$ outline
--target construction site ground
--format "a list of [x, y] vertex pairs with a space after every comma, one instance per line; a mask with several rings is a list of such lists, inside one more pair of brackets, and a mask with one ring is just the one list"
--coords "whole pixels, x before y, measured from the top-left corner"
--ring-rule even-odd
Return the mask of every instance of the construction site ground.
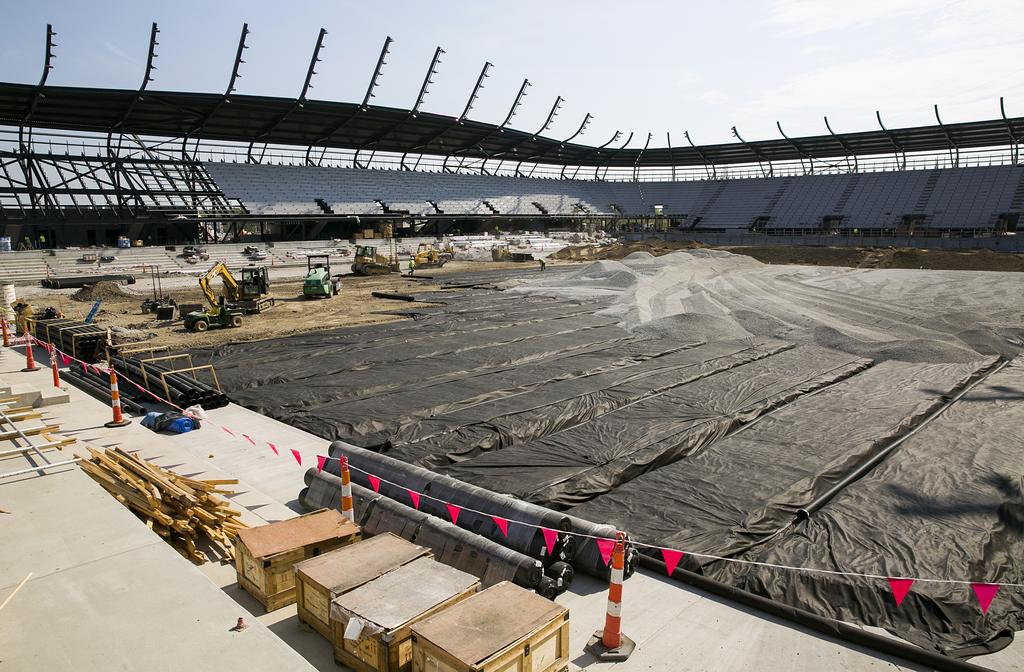
[[[211, 564], [195, 568], [74, 466], [46, 475], [35, 473], [0, 482], [0, 601], [31, 571], [34, 575], [7, 604], [0, 620], [0, 649], [5, 670], [164, 669], [344, 670], [333, 662], [329, 642], [297, 621], [294, 605], [267, 614], [235, 584], [233, 567]], [[637, 642], [637, 650], [626, 664], [598, 663], [582, 650], [588, 638], [604, 621], [608, 587], [583, 575], [557, 601], [571, 609], [570, 669], [609, 669], [662, 671], [759, 669], [766, 670], [924, 670], [919, 666], [827, 637], [642, 570], [624, 582], [623, 631]], [[64, 452], [85, 454], [85, 445], [108, 448], [119, 446], [161, 466], [197, 478], [238, 478], [237, 495], [230, 498], [251, 525], [297, 515], [304, 471], [328, 446], [322, 439], [234, 404], [211, 412], [204, 428], [184, 435], [159, 435], [141, 427], [136, 417], [128, 428], [106, 428], [110, 408], [71, 386], [69, 403], [46, 408], [47, 420], [61, 425], [61, 433], [79, 441]], [[24, 374], [23, 347], [0, 349], [0, 381], [49, 386], [49, 369]], [[1019, 642], [984, 659], [995, 670], [1020, 670], [1024, 647]], [[221, 426], [248, 433], [258, 445], [220, 430]], [[25, 464], [24, 458], [2, 460], [4, 472]], [[250, 624], [244, 632], [229, 631], [239, 616]], [[272, 441], [282, 449], [277, 457], [263, 442]], [[302, 467], [288, 453], [293, 448], [301, 453]]]

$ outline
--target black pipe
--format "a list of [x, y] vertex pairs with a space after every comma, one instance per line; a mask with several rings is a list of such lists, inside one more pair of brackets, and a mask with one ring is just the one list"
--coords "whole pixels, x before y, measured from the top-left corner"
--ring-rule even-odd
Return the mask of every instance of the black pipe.
[[[676, 566], [671, 578], [771, 615], [785, 619], [814, 631], [883, 653], [897, 656], [912, 662], [919, 663], [944, 672], [992, 672], [986, 668], [915, 646], [905, 641], [873, 633], [851, 624], [829, 618], [754, 594], [705, 576], [691, 572]], [[640, 565], [664, 573], [668, 571], [663, 560], [640, 554]]]
[[904, 442], [910, 438], [957, 402], [972, 389], [990, 376], [1005, 367], [1010, 361], [1004, 360], [994, 364], [984, 371], [944, 404], [927, 416], [910, 431], [886, 447], [876, 453], [803, 508], [798, 509], [796, 515], [797, 522], [807, 520], [812, 514], [821, 508], [837, 494], [854, 482], [858, 480], [868, 473]]
[[371, 296], [378, 298], [402, 301], [411, 302], [417, 301], [415, 297], [411, 295], [386, 292], [372, 291]]

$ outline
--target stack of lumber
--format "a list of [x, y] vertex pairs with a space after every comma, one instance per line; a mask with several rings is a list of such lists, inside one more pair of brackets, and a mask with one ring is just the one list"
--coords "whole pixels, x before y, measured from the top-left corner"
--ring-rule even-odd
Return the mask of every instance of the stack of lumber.
[[237, 479], [211, 480], [196, 480], [179, 475], [117, 448], [101, 451], [89, 447], [90, 458], [79, 463], [84, 470], [113, 496], [143, 519], [149, 527], [166, 540], [185, 557], [197, 564], [203, 564], [209, 560], [207, 553], [196, 548], [199, 541], [222, 562], [234, 561], [233, 540], [238, 531], [248, 527], [238, 518], [241, 514], [219, 495], [233, 494], [219, 486], [238, 484]]

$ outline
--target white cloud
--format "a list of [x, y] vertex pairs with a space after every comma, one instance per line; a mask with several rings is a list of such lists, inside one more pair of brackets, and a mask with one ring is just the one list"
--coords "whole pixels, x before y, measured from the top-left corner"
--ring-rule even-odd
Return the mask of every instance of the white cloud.
[[722, 105], [730, 101], [730, 97], [719, 89], [712, 89], [702, 93], [696, 98], [699, 100], [710, 105]]

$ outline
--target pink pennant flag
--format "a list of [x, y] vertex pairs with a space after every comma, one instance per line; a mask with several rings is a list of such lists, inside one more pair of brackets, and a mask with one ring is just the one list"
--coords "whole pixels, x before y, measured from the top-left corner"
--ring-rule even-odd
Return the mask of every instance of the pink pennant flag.
[[605, 565], [609, 565], [615, 546], [615, 540], [611, 539], [599, 538], [595, 540], [600, 552], [603, 561]]
[[983, 615], [987, 613], [991, 603], [999, 590], [1000, 586], [996, 584], [980, 583], [972, 583], [971, 586], [978, 600]]
[[548, 557], [552, 555], [558, 538], [557, 531], [548, 528], [540, 527], [546, 545]]
[[83, 373], [88, 374], [89, 372], [89, 368], [87, 364], [83, 362], [82, 365]]
[[508, 529], [509, 521], [503, 518], [495, 516], [490, 516], [500, 530], [502, 531], [504, 537], [508, 537]]
[[63, 364], [63, 366], [68, 367], [71, 361], [71, 357], [67, 355], [62, 353], [61, 356]]
[[671, 576], [685, 553], [677, 550], [662, 548], [660, 550], [666, 566], [667, 574]]
[[914, 579], [907, 579], [887, 578], [897, 607], [899, 607], [911, 588], [914, 582]]
[[457, 525], [459, 514], [461, 510], [460, 507], [450, 503], [446, 503], [446, 507], [450, 516], [452, 523]]
[[298, 464], [301, 466], [302, 461], [300, 452], [296, 449], [290, 449], [290, 451]]
[[277, 447], [272, 443], [268, 441], [267, 443], [268, 445], [274, 453], [275, 455], [279, 455], [279, 453]]
[[321, 455], [317, 455], [317, 467], [318, 473], [322, 471], [325, 463], [327, 459], [326, 457]]
[[379, 493], [380, 486], [381, 480], [380, 478], [371, 474], [367, 474], [367, 477], [375, 493]]
[[254, 446], [258, 445], [256, 443], [250, 436], [246, 434], [242, 434], [243, 437], [250, 442], [253, 446]]
[[233, 431], [226, 427], [222, 427], [222, 429], [231, 436], [234, 437], [236, 436]]
[[414, 508], [418, 510], [420, 501], [420, 493], [410, 489], [406, 489], [413, 503]]

